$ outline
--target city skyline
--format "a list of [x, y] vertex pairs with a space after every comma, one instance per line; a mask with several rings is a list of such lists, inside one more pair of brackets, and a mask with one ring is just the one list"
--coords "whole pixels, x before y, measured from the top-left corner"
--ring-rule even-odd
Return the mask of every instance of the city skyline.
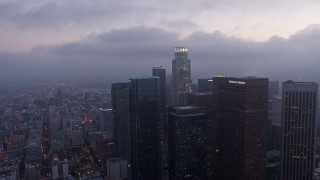
[[46, 179], [133, 179], [241, 179], [245, 180], [270, 179], [320, 179], [320, 114], [318, 86], [320, 82], [319, 60], [320, 30], [320, 0], [288, 0], [282, 1], [244, 0], [240, 2], [232, 0], [139, 1], [135, 0], [124, 1], [106, 0], [87, 1], [83, 0], [56, 1], [50, 0], [38, 1], [34, 0], [24, 1], [0, 0], [0, 177], [31, 180]]

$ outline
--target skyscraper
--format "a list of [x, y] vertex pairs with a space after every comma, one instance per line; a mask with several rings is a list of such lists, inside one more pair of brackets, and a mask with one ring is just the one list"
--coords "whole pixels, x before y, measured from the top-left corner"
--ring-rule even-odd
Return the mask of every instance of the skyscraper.
[[268, 78], [262, 78], [246, 77], [242, 78], [220, 77], [213, 77], [213, 108], [215, 117], [214, 121], [218, 124], [217, 142], [218, 146], [217, 152], [219, 157], [217, 166], [215, 170], [217, 179], [232, 179], [251, 180], [266, 179], [266, 165], [267, 143], [267, 127], [268, 105]]
[[99, 126], [99, 130], [102, 131], [107, 131], [112, 133], [113, 135], [114, 131], [114, 127], [113, 110], [110, 108], [99, 108], [99, 111], [100, 121], [98, 122]]
[[175, 180], [176, 179], [206, 179], [207, 175], [207, 159], [206, 155], [207, 135], [207, 116], [201, 108], [194, 106], [178, 106], [176, 107], [169, 107], [168, 110], [169, 134], [168, 132], [169, 140], [169, 179]]
[[206, 79], [198, 79], [198, 93], [211, 92], [212, 92], [213, 84], [213, 80], [210, 78]]
[[160, 131], [160, 104], [159, 97], [160, 99], [159, 88], [159, 77], [143, 77], [139, 78], [131, 78], [129, 94], [130, 113], [131, 123], [131, 127], [132, 165], [132, 180], [143, 179], [161, 179], [161, 154]]
[[207, 171], [208, 169], [207, 178], [210, 179], [215, 179], [214, 173], [213, 171], [214, 163], [217, 163], [217, 157], [215, 157], [216, 153], [215, 151], [217, 148], [217, 144], [215, 139], [214, 138], [216, 137], [215, 134], [217, 131], [217, 124], [214, 124], [214, 115], [212, 107], [212, 89], [211, 92], [201, 93], [194, 93], [188, 94], [188, 105], [196, 106], [200, 107], [204, 110], [207, 115], [207, 128], [206, 126], [207, 132]]
[[129, 102], [129, 84], [127, 83], [113, 83], [111, 92], [112, 98], [112, 104], [114, 116], [115, 132], [115, 137], [117, 156], [122, 156], [126, 157], [129, 161], [129, 163], [131, 158], [131, 154], [130, 127], [130, 123]]
[[269, 89], [268, 96], [270, 100], [274, 100], [272, 99], [277, 95], [279, 95], [279, 81], [269, 81]]
[[[159, 77], [159, 84], [160, 104], [160, 126], [161, 144], [161, 148], [162, 160], [161, 165], [162, 167], [166, 167], [168, 163], [167, 162], [167, 158], [168, 154], [167, 149], [168, 149], [167, 144], [167, 123], [166, 104], [166, 69], [165, 69], [161, 66], [159, 67], [153, 67], [152, 72], [152, 76], [157, 77]], [[162, 174], [162, 178], [163, 177], [166, 172], [165, 170]], [[162, 168], [163, 170], [166, 168]]]
[[175, 53], [175, 57], [172, 61], [172, 105], [186, 105], [187, 103], [187, 94], [192, 92], [191, 91], [192, 87], [191, 72], [191, 62], [189, 58], [188, 60], [188, 49], [184, 47], [178, 47], [174, 48]]
[[152, 72], [152, 76], [157, 77], [159, 77], [159, 85], [160, 103], [160, 121], [161, 135], [164, 136], [165, 130], [167, 125], [166, 120], [166, 70], [162, 67], [153, 67]]
[[315, 165], [314, 167], [315, 149], [315, 141], [316, 111], [317, 107], [318, 85], [312, 82], [299, 82], [287, 81], [283, 82], [282, 101], [282, 129], [283, 135], [282, 135], [281, 158], [281, 179], [285, 180], [294, 179], [302, 179], [309, 180], [313, 179]]

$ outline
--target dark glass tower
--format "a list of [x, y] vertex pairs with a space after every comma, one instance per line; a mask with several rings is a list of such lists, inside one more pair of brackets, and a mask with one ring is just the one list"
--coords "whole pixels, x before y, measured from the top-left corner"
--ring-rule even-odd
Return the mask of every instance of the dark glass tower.
[[161, 122], [160, 126], [161, 130], [161, 135], [163, 138], [166, 128], [167, 128], [166, 117], [166, 70], [162, 67], [153, 67], [152, 72], [152, 76], [157, 77], [159, 77], [159, 85], [160, 103], [160, 116]]
[[131, 131], [132, 159], [132, 180], [143, 179], [161, 179], [161, 154], [160, 131], [160, 106], [159, 81], [159, 77], [144, 77], [140, 78], [131, 78], [129, 96], [130, 94], [130, 105]]
[[213, 84], [213, 80], [210, 78], [206, 79], [198, 79], [198, 93], [211, 92], [212, 92]]
[[268, 105], [268, 78], [262, 78], [247, 77], [243, 78], [218, 77], [213, 77], [213, 108], [215, 117], [214, 121], [218, 124], [217, 139], [218, 148], [216, 149], [218, 160], [218, 162], [215, 168], [216, 179], [227, 179], [250, 180], [266, 179], [266, 165], [267, 143], [267, 127]]
[[[161, 66], [159, 67], [153, 67], [152, 72], [152, 76], [157, 77], [159, 77], [159, 81], [160, 105], [160, 125], [161, 145], [161, 149], [162, 159], [161, 166], [163, 167], [162, 170], [165, 170], [165, 167], [167, 167], [168, 148], [167, 145], [167, 123], [166, 104], [166, 69]], [[167, 171], [163, 171], [162, 175], [163, 179], [167, 173], [165, 172]]]
[[130, 163], [131, 155], [131, 148], [130, 143], [131, 145], [130, 136], [130, 123], [129, 102], [129, 84], [127, 83], [113, 83], [112, 86], [111, 97], [112, 95], [112, 104], [114, 116], [115, 132], [115, 137], [117, 156], [122, 156], [126, 157], [129, 161]]
[[207, 141], [207, 116], [201, 108], [194, 106], [180, 106], [176, 107], [169, 107], [168, 110], [169, 134], [168, 132], [169, 138], [169, 179], [175, 180], [178, 179], [206, 179], [207, 175], [206, 145]]
[[279, 81], [269, 81], [269, 90], [268, 95], [270, 100], [272, 100], [275, 96], [279, 95]]
[[188, 57], [188, 49], [184, 47], [176, 47], [175, 50], [175, 57], [172, 61], [172, 105], [186, 105], [187, 103], [187, 94], [192, 92], [191, 88], [192, 90], [191, 69], [191, 61]]
[[315, 143], [316, 111], [317, 107], [318, 85], [312, 82], [297, 82], [287, 81], [283, 82], [282, 101], [282, 130], [283, 134], [282, 136], [281, 159], [281, 179], [285, 180], [298, 179], [302, 179], [309, 180], [313, 179], [315, 166], [314, 167], [315, 151]]
[[212, 107], [212, 89], [211, 92], [201, 93], [194, 93], [188, 94], [188, 104], [193, 106], [197, 106], [203, 108], [203, 109], [207, 115], [207, 166], [207, 179], [214, 179], [215, 177], [213, 173], [215, 173], [213, 171], [214, 163], [217, 163], [217, 158], [213, 156], [216, 155], [215, 151], [217, 148], [216, 140], [213, 138], [215, 138], [215, 134], [217, 131], [217, 124], [214, 124], [214, 115]]

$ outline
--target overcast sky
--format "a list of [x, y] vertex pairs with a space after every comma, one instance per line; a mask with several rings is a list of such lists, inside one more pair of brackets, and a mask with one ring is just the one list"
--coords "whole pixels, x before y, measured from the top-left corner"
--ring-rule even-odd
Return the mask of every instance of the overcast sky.
[[189, 55], [192, 62], [192, 74], [194, 78], [210, 77], [218, 73], [223, 73], [233, 76], [253, 75], [267, 77], [271, 79], [291, 79], [296, 80], [301, 76], [306, 80], [320, 81], [319, 65], [320, 25], [320, 0], [243, 0], [239, 1], [233, 0], [166, 0], [156, 1], [128, 0], [124, 1], [112, 0], [30, 0], [26, 1], [0, 0], [0, 74], [2, 79], [9, 76], [19, 77], [56, 76], [99, 76], [112, 79], [126, 79], [131, 76], [148, 75], [151, 71], [152, 66], [164, 65], [171, 74], [171, 61], [173, 57], [173, 46], [185, 46], [189, 48]]

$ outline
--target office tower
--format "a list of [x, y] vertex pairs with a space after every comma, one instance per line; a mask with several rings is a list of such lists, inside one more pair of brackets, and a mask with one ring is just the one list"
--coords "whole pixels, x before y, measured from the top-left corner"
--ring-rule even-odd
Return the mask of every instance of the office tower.
[[63, 89], [59, 88], [58, 87], [56, 97], [57, 103], [57, 105], [60, 105], [58, 106], [62, 105], [62, 97], [63, 99], [62, 94], [62, 90]]
[[132, 150], [131, 154], [132, 168], [132, 180], [143, 179], [161, 179], [161, 154], [160, 131], [160, 110], [159, 77], [143, 77], [139, 78], [130, 78], [129, 96], [129, 100], [131, 127], [131, 142]]
[[207, 135], [207, 116], [201, 108], [194, 106], [173, 106], [168, 108], [168, 127], [169, 131], [168, 135], [169, 147], [169, 179], [206, 179], [207, 169], [206, 151]]
[[112, 98], [112, 106], [114, 115], [115, 133], [115, 137], [117, 156], [123, 156], [127, 158], [130, 163], [131, 155], [131, 151], [130, 130], [130, 123], [129, 102], [129, 84], [127, 83], [113, 83], [112, 86], [111, 94]]
[[169, 73], [166, 77], [166, 106], [171, 106], [172, 100], [172, 75], [170, 74]]
[[212, 108], [212, 92], [207, 92], [205, 93], [194, 93], [188, 94], [188, 105], [197, 106], [203, 108], [203, 109], [207, 115], [207, 132], [208, 136], [207, 141], [207, 171], [208, 169], [207, 178], [210, 179], [214, 179], [213, 168], [215, 163], [217, 163], [217, 157], [215, 157], [217, 146], [215, 138], [215, 132], [217, 131], [216, 127], [218, 126], [214, 123], [214, 116]]
[[217, 137], [218, 149], [217, 149], [219, 160], [218, 165], [215, 170], [217, 179], [234, 179], [251, 180], [266, 179], [266, 164], [267, 142], [268, 95], [268, 78], [262, 78], [246, 77], [242, 78], [220, 77], [213, 77], [213, 108], [215, 117], [214, 121], [218, 124], [218, 130]]
[[192, 87], [191, 72], [191, 62], [189, 58], [188, 60], [188, 49], [184, 47], [176, 47], [175, 49], [174, 47], [175, 53], [175, 57], [172, 61], [172, 105], [186, 105], [187, 103], [187, 94], [192, 92], [191, 91]]
[[281, 179], [285, 180], [294, 179], [302, 179], [309, 180], [313, 179], [315, 165], [314, 167], [315, 151], [315, 137], [316, 115], [317, 104], [318, 88], [318, 84], [311, 82], [299, 82], [287, 81], [283, 82], [282, 91], [282, 129], [283, 135], [282, 135], [281, 158]]
[[279, 95], [279, 81], [269, 81], [269, 89], [268, 96], [271, 101], [275, 96]]
[[106, 131], [110, 133], [110, 134], [114, 134], [114, 126], [113, 109], [111, 108], [99, 108], [99, 114], [100, 122], [98, 122], [99, 126], [99, 130], [102, 131]]
[[152, 76], [157, 77], [159, 77], [159, 84], [160, 102], [160, 121], [161, 135], [163, 138], [166, 128], [167, 125], [166, 120], [166, 70], [162, 67], [153, 67], [152, 72]]
[[210, 78], [206, 79], [198, 79], [198, 93], [208, 92], [212, 92], [213, 84], [213, 80]]
[[[162, 167], [166, 167], [167, 166], [167, 162], [166, 162], [168, 154], [167, 151], [167, 127], [167, 123], [166, 104], [166, 70], [161, 66], [159, 67], [153, 67], [152, 72], [152, 76], [157, 77], [159, 77], [159, 81], [160, 105], [160, 126], [161, 144], [161, 148], [162, 160], [161, 165]], [[165, 172], [161, 173], [164, 174]], [[166, 168], [161, 168], [164, 169]]]

